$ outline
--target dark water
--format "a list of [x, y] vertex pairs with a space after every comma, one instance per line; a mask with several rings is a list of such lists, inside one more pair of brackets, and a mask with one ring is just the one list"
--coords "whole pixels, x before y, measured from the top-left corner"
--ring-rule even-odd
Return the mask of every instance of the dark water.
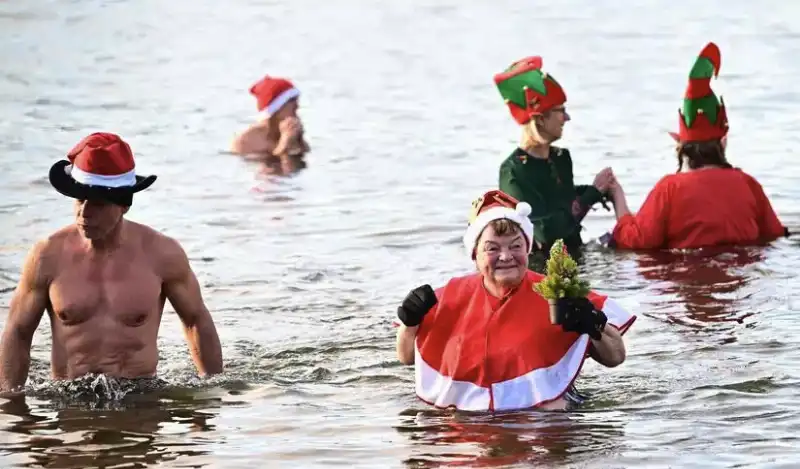
[[[536, 54], [567, 89], [572, 117], [563, 144], [572, 148], [577, 181], [589, 181], [603, 166], [612, 165], [635, 209], [660, 176], [675, 169], [669, 138], [693, 58], [709, 39], [723, 49], [722, 77], [713, 86], [726, 97], [731, 124], [730, 159], [760, 179], [785, 224], [800, 227], [796, 119], [800, 4], [774, 1], [638, 2], [635, 7], [583, 0], [555, 2], [426, 2], [284, 1], [184, 2], [63, 1], [0, 2], [0, 222], [0, 325], [24, 255], [33, 241], [70, 221], [70, 204], [48, 187], [47, 168], [85, 134], [98, 130], [118, 132], [133, 145], [140, 171], [160, 175], [154, 187], [137, 199], [130, 215], [184, 242], [220, 331], [227, 373], [206, 383], [196, 379], [175, 315], [168, 309], [160, 332], [160, 376], [172, 384], [168, 389], [121, 399], [63, 399], [48, 382], [50, 333], [46, 318], [34, 338], [32, 388], [24, 401], [0, 401], [0, 466], [5, 467], [301, 467], [525, 467], [798, 467], [798, 387], [800, 379], [798, 240], [782, 240], [769, 247], [705, 253], [658, 255], [615, 253], [591, 244], [582, 267], [595, 288], [613, 295], [641, 317], [628, 336], [628, 361], [612, 371], [589, 363], [579, 386], [594, 398], [583, 411], [564, 415], [529, 413], [479, 417], [432, 412], [413, 397], [413, 372], [395, 363], [391, 314], [407, 290], [423, 282], [437, 284], [471, 269], [459, 243], [472, 198], [496, 184], [496, 166], [513, 148], [517, 131], [493, 87], [491, 76], [519, 57]], [[257, 168], [223, 152], [231, 135], [247, 123], [256, 110], [246, 88], [266, 72], [292, 77], [304, 92], [302, 114], [313, 151], [308, 168], [291, 179], [260, 179]], [[589, 214], [585, 239], [595, 238], [614, 225], [610, 213], [600, 210]]]

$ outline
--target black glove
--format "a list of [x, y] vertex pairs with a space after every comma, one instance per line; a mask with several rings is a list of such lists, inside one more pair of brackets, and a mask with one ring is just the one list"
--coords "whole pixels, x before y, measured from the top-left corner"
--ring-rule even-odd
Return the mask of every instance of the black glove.
[[597, 310], [591, 302], [586, 298], [562, 298], [558, 300], [557, 307], [558, 322], [562, 327], [564, 331], [571, 332], [576, 332], [582, 334], [588, 334], [592, 339], [599, 340], [607, 322], [607, 316], [601, 311]]
[[398, 318], [408, 327], [418, 326], [431, 308], [437, 304], [437, 299], [434, 291], [430, 285], [425, 284], [410, 291], [402, 303], [398, 308]]

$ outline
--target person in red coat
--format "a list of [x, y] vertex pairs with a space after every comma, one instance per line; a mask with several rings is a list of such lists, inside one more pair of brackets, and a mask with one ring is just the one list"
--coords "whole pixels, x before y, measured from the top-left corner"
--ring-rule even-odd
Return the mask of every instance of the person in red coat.
[[610, 244], [620, 249], [687, 249], [727, 245], [746, 245], [766, 243], [790, 234], [776, 215], [762, 187], [754, 177], [731, 165], [726, 158], [726, 140], [729, 126], [724, 103], [710, 88], [710, 79], [719, 73], [721, 59], [720, 50], [716, 44], [709, 42], [701, 52], [690, 73], [682, 110], [679, 110], [679, 133], [670, 133], [677, 143], [678, 172], [664, 176], [651, 191], [639, 211], [635, 215], [629, 210], [622, 186], [617, 182], [610, 189], [617, 220]]
[[583, 298], [561, 298], [558, 302], [559, 317], [556, 325], [551, 322], [548, 301], [532, 288], [545, 277], [528, 269], [527, 262], [533, 241], [533, 225], [529, 218], [531, 205], [494, 189], [473, 202], [473, 210], [463, 240], [466, 254], [474, 260], [477, 272], [453, 278], [437, 289], [425, 284], [411, 290], [398, 308], [396, 352], [400, 363], [415, 366], [415, 391], [420, 400], [440, 408], [453, 408], [466, 411], [491, 412], [528, 409], [565, 410], [584, 401], [573, 385], [588, 356], [605, 367], [616, 367], [625, 361], [626, 351], [622, 336], [637, 318], [611, 298], [593, 291]]

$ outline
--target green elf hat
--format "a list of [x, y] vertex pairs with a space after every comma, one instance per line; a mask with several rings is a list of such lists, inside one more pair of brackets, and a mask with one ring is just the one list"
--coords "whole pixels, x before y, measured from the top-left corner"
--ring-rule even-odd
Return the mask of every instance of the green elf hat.
[[494, 76], [494, 81], [501, 95], [508, 106], [512, 116], [519, 125], [527, 124], [535, 115], [539, 115], [556, 106], [563, 104], [566, 100], [566, 96], [561, 86], [552, 76], [542, 71], [542, 58], [538, 56], [532, 56], [516, 61], [503, 72]]
[[704, 48], [696, 60], [689, 74], [689, 82], [685, 94], [682, 111], [679, 108], [679, 133], [669, 133], [679, 143], [699, 142], [720, 139], [728, 133], [728, 122], [724, 102], [715, 95], [710, 86], [711, 77], [718, 75], [721, 64], [721, 55], [718, 46], [711, 41]]

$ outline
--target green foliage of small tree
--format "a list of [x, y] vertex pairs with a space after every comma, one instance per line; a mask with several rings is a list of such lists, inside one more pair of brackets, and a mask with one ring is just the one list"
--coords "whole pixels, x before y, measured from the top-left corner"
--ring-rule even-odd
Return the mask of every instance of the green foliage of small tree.
[[555, 300], [559, 298], [570, 297], [583, 297], [587, 296], [590, 290], [589, 283], [578, 278], [578, 266], [574, 259], [569, 255], [563, 243], [563, 240], [559, 239], [553, 245], [550, 250], [550, 256], [546, 264], [546, 274], [545, 279], [533, 286], [534, 290], [549, 300]]

